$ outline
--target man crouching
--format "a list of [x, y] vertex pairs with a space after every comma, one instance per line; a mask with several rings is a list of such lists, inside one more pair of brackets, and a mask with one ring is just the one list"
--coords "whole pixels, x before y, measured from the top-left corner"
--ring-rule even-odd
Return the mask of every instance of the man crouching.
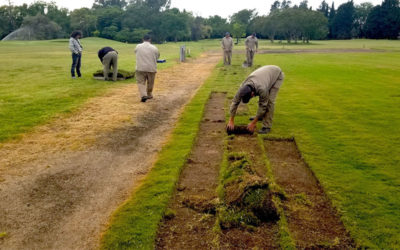
[[258, 69], [249, 75], [247, 79], [242, 83], [240, 88], [232, 101], [230, 108], [230, 119], [227, 126], [228, 130], [234, 130], [234, 119], [240, 102], [248, 103], [252, 97], [257, 96], [259, 97], [259, 105], [257, 115], [253, 118], [251, 118], [252, 122], [247, 127], [249, 131], [254, 132], [257, 122], [262, 120], [263, 126], [259, 133], [262, 134], [266, 134], [270, 132], [272, 125], [275, 101], [280, 88], [284, 79], [284, 74], [278, 66], [271, 65], [265, 66]]
[[118, 69], [118, 52], [113, 49], [114, 48], [108, 47], [104, 47], [98, 51], [98, 56], [103, 65], [103, 70], [104, 80], [108, 81], [109, 79], [109, 72], [112, 66], [113, 70], [113, 74], [112, 79], [113, 81], [117, 81]]

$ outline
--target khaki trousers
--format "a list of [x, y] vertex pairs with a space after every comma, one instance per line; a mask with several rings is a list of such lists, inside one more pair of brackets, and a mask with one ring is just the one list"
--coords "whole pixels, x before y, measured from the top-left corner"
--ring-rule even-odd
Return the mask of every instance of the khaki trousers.
[[231, 65], [232, 51], [233, 50], [224, 50], [224, 65]]
[[113, 75], [112, 80], [115, 81], [117, 80], [118, 72], [118, 56], [117, 52], [113, 51], [111, 51], [106, 54], [103, 59], [103, 68], [104, 78], [106, 81], [109, 80], [109, 73], [112, 65], [113, 71]]
[[[136, 71], [136, 75], [137, 83], [139, 91], [141, 98], [146, 96], [151, 97], [152, 97], [152, 93], [153, 91], [156, 73], [157, 72], [150, 72]], [[146, 84], [147, 82], [147, 86]]]
[[253, 63], [255, 52], [256, 51], [248, 49], [246, 50], [247, 54], [246, 52], [247, 62], [247, 64], [250, 68], [253, 64]]
[[281, 73], [277, 80], [273, 86], [270, 90], [269, 95], [269, 99], [268, 103], [267, 110], [262, 121], [263, 125], [263, 127], [267, 128], [271, 128], [272, 127], [274, 112], [276, 98], [280, 88], [284, 79], [284, 74], [282, 71]]

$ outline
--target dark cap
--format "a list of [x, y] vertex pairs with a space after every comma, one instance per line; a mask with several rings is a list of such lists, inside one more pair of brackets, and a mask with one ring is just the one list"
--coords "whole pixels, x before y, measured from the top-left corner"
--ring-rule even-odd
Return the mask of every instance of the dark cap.
[[243, 103], [248, 103], [250, 100], [251, 99], [253, 90], [249, 85], [244, 85], [246, 86], [241, 87], [240, 91], [239, 91], [241, 99]]

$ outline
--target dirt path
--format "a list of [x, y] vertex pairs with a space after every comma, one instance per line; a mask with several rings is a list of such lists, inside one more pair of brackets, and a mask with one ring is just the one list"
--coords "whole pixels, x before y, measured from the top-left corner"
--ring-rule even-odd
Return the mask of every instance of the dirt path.
[[8, 235], [0, 240], [0, 249], [93, 249], [98, 247], [99, 237], [113, 211], [129, 196], [132, 189], [149, 170], [164, 142], [168, 137], [182, 109], [209, 75], [220, 59], [220, 54], [207, 54], [196, 60], [161, 71], [157, 76], [155, 94], [155, 99], [144, 104], [139, 102], [137, 86], [132, 84], [114, 89], [104, 96], [92, 99], [79, 111], [70, 116], [59, 119], [46, 126], [42, 126], [20, 140], [0, 145], [0, 233], [4, 231]]
[[215, 222], [215, 209], [209, 206], [210, 202], [217, 199], [216, 189], [218, 185], [219, 168], [221, 163], [224, 149], [225, 121], [225, 115], [224, 106], [226, 94], [220, 93], [213, 93], [206, 105], [204, 118], [200, 126], [199, 135], [190, 157], [181, 175], [179, 182], [178, 189], [169, 208], [177, 214], [173, 218], [165, 220], [159, 230], [157, 238], [157, 249], [209, 249], [214, 248], [213, 243], [215, 236], [213, 229]]
[[273, 173], [276, 181], [284, 190], [288, 198], [284, 202], [284, 210], [287, 215], [289, 229], [295, 241], [298, 248], [303, 249], [324, 248], [345, 249], [349, 249], [354, 247], [353, 241], [347, 232], [336, 211], [323, 191], [317, 179], [309, 168], [302, 159], [300, 154], [294, 141], [288, 140], [266, 140], [265, 145], [266, 151], [271, 163]]

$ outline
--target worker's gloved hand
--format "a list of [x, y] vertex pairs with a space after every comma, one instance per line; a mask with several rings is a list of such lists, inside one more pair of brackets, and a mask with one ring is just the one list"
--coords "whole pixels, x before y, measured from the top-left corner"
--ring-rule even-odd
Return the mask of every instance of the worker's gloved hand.
[[255, 131], [256, 125], [258, 123], [251, 122], [253, 123], [248, 124], [247, 129], [251, 132], [253, 133]]

